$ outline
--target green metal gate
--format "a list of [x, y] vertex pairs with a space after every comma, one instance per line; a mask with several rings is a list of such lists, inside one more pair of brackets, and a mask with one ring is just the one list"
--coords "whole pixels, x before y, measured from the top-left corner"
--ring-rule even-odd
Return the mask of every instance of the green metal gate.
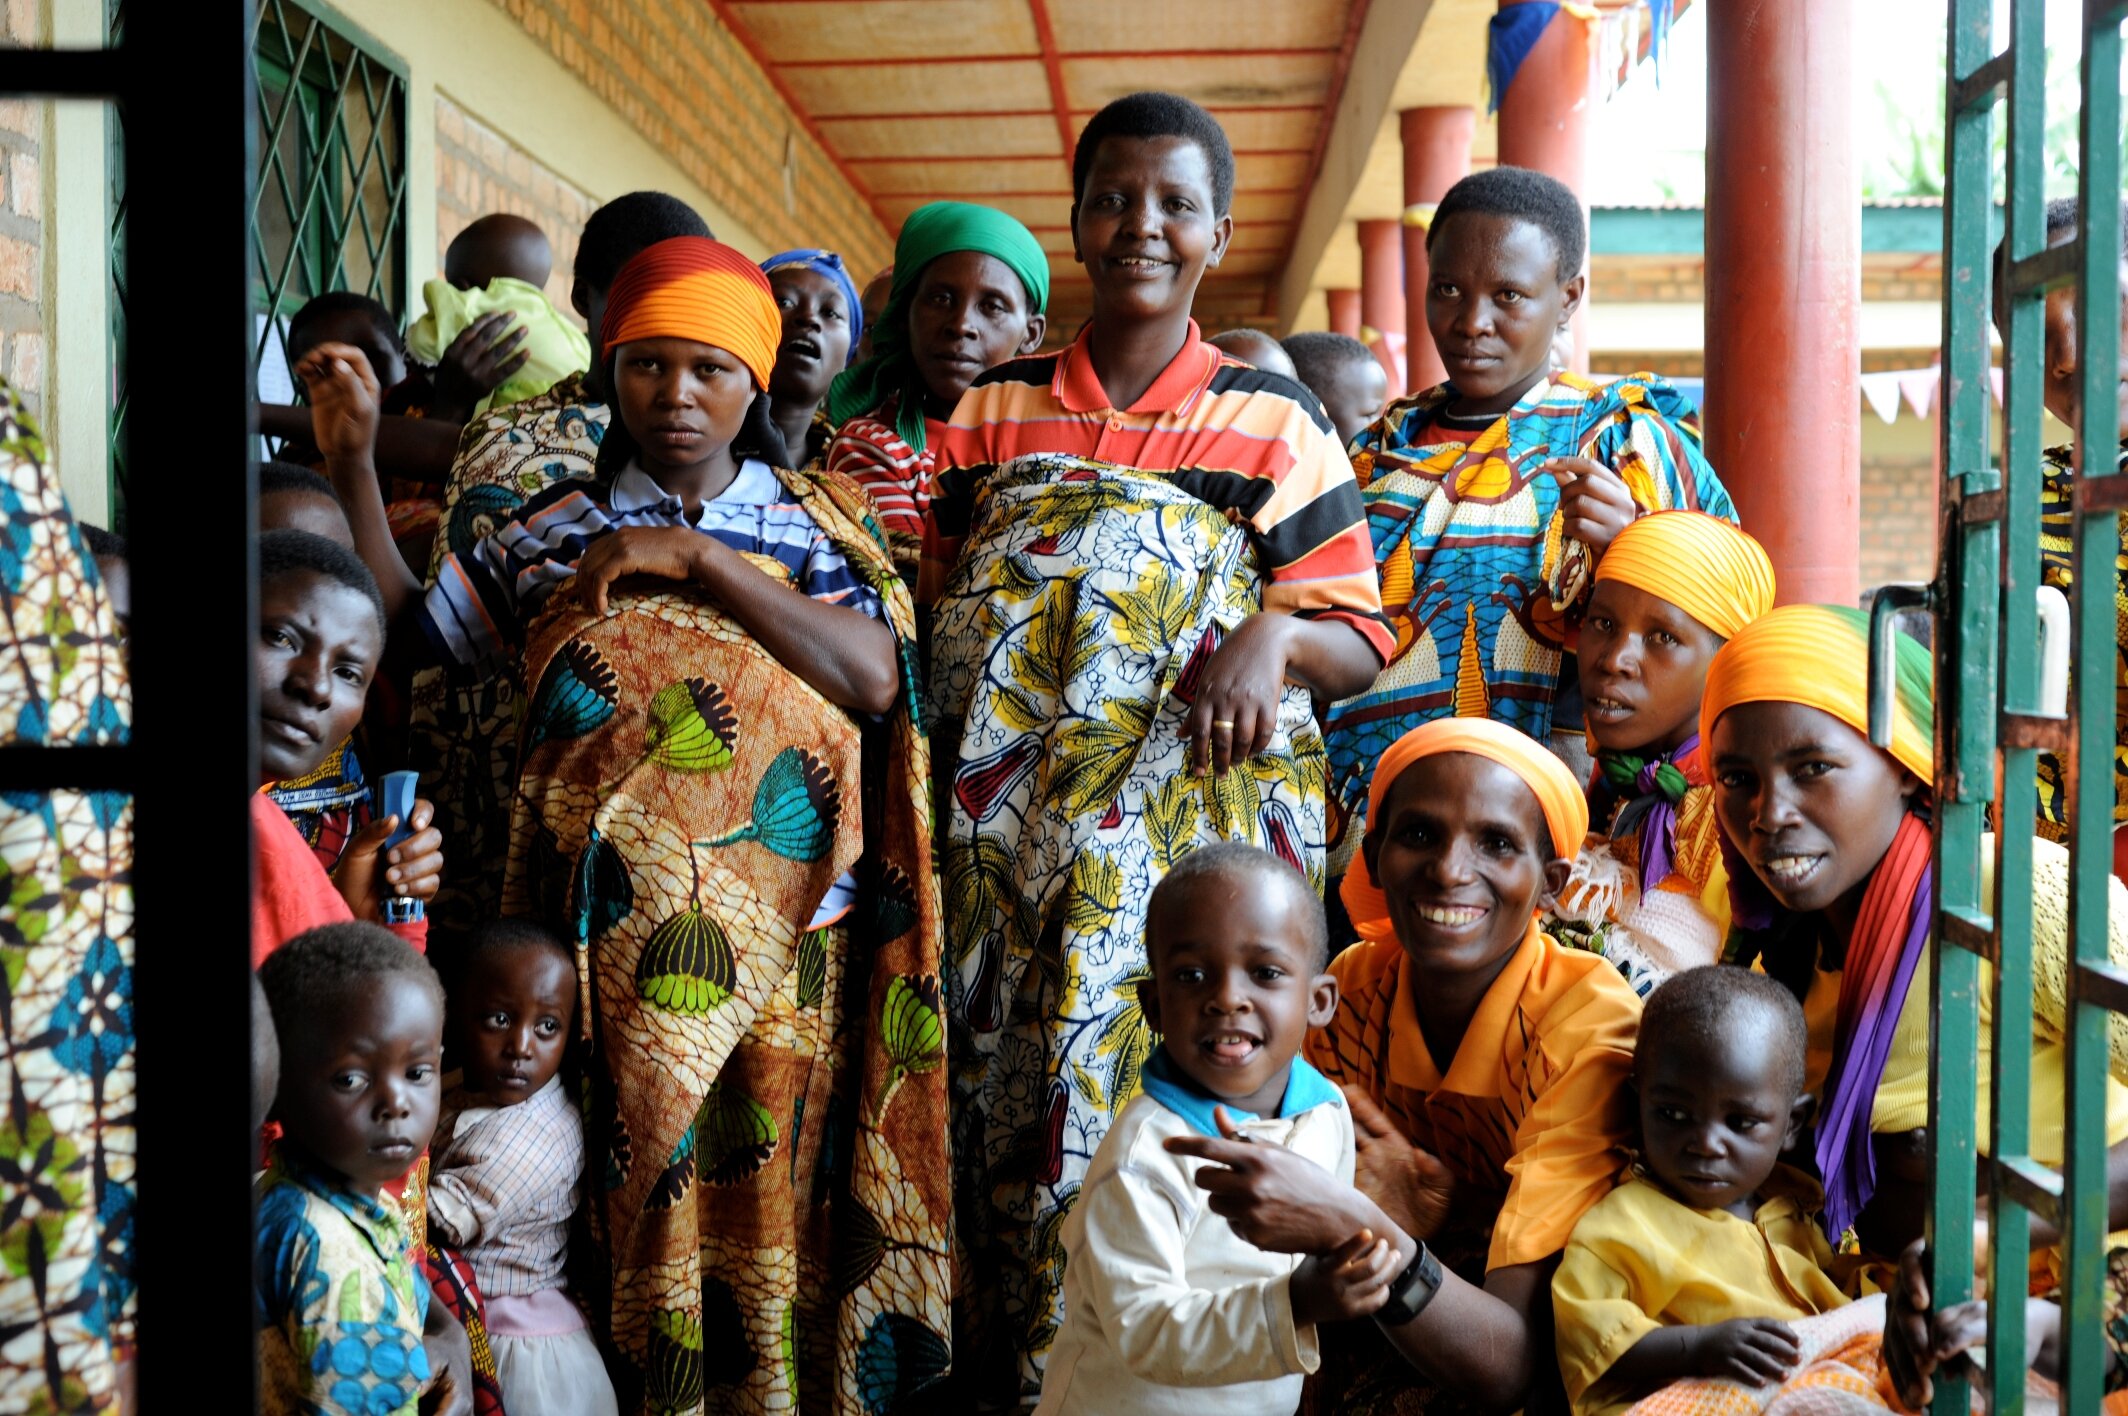
[[[1943, 447], [1946, 476], [1938, 577], [1927, 590], [1881, 604], [1871, 672], [1876, 679], [1892, 617], [1904, 602], [1937, 612], [1937, 912], [1932, 971], [1934, 1198], [1929, 1227], [1935, 1303], [1944, 1307], [1973, 1296], [1975, 1191], [1980, 1162], [1976, 1094], [1980, 988], [1993, 987], [1992, 1113], [1987, 1165], [1991, 1289], [2009, 1301], [2024, 1297], [2033, 1215], [2060, 1226], [2064, 1251], [2063, 1411], [2095, 1412], [2101, 1403], [2107, 1215], [2105, 1112], [2108, 1013], [2128, 1010], [2128, 977], [2108, 965], [2107, 897], [2112, 851], [2116, 516], [2128, 503], [2128, 477], [2116, 475], [2121, 173], [2121, 24], [2128, 0], [2084, 0], [2078, 233], [2066, 244], [2047, 247], [2042, 202], [2045, 50], [2044, 0], [2009, 0], [2009, 43], [1994, 52], [1991, 0], [1949, 0]], [[2030, 1157], [2032, 846], [2037, 752], [2062, 758], [2073, 822], [2072, 942], [2064, 1172], [2058, 1174]], [[2066, 716], [2042, 711], [2039, 664], [2042, 306], [2046, 290], [2076, 283], [2082, 388], [2070, 643], [2078, 674]], [[1990, 131], [1998, 103], [2008, 109], [2005, 388], [1999, 457], [1990, 457]], [[1987, 1372], [1997, 1413], [2023, 1410], [2024, 1303], [1991, 1302]], [[1983, 896], [1982, 834], [1990, 817], [2006, 825], [1995, 838], [1995, 899]], [[1938, 1383], [1936, 1413], [1966, 1412], [1964, 1384]]]

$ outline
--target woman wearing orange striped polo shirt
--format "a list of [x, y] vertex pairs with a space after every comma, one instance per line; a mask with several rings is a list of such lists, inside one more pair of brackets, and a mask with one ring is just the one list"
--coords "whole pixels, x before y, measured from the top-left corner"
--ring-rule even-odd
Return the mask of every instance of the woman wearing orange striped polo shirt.
[[934, 606], [929, 712], [942, 765], [941, 844], [956, 1054], [956, 1162], [972, 1283], [960, 1303], [959, 1367], [981, 1405], [1031, 1403], [1061, 1311], [1061, 1218], [1113, 1116], [1134, 1094], [1151, 1039], [1135, 1000], [1151, 888], [1181, 853], [1222, 837], [1261, 844], [1321, 880], [1325, 806], [1323, 745], [1308, 700], [1354, 693], [1371, 681], [1389, 647], [1357, 486], [1316, 401], [1291, 379], [1254, 370], [1202, 342], [1190, 312], [1197, 283], [1231, 238], [1232, 152], [1204, 110], [1170, 94], [1122, 98], [1091, 120], [1076, 147], [1074, 241], [1093, 286], [1094, 317], [1063, 354], [1006, 363], [982, 376], [960, 402], [940, 442], [930, 552], [944, 584]]

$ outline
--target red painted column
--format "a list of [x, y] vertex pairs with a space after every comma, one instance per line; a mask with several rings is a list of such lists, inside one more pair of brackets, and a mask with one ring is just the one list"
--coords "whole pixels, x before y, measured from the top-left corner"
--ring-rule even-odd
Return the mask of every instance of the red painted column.
[[[1583, 197], [1584, 215], [1587, 209], [1588, 126], [1592, 108], [1593, 55], [1588, 24], [1563, 8], [1555, 14], [1501, 98], [1498, 115], [1498, 163], [1534, 169], [1558, 179]], [[1573, 322], [1574, 369], [1585, 373], [1589, 367], [1587, 294]], [[1503, 10], [1527, 0], [1499, 0]]]
[[[1743, 525], [1764, 543], [1775, 567], [1780, 601], [1855, 604], [1859, 594], [1860, 354], [1860, 211], [1856, 195], [1852, 122], [1853, 0], [1727, 0], [1707, 6], [1708, 188], [1705, 238], [1707, 454], [1735, 499]], [[1810, 455], [1796, 457], [1795, 417], [1807, 409]]]
[[1362, 261], [1361, 314], [1364, 325], [1376, 336], [1370, 341], [1388, 376], [1390, 398], [1400, 397], [1406, 388], [1402, 366], [1406, 319], [1401, 224], [1397, 219], [1376, 219], [1357, 222]]
[[1465, 105], [1411, 108], [1399, 114], [1403, 165], [1403, 272], [1406, 300], [1407, 386], [1419, 391], [1444, 381], [1446, 376], [1429, 336], [1426, 315], [1428, 271], [1425, 242], [1433, 207], [1470, 169], [1470, 149], [1476, 121], [1475, 110]]
[[1361, 337], [1362, 324], [1360, 291], [1349, 288], [1327, 289], [1328, 323], [1330, 331], [1356, 339]]

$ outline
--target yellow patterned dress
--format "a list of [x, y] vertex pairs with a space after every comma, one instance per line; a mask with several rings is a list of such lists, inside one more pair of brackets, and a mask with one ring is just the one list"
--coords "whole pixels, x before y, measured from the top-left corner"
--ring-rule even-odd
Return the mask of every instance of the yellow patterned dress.
[[[587, 1131], [587, 1213], [610, 1262], [610, 1293], [593, 1297], [594, 1320], [609, 1327], [623, 1412], [894, 1412], [948, 1372], [950, 1187], [936, 895], [930, 860], [927, 751], [915, 720], [913, 613], [860, 491], [845, 479], [778, 471], [782, 486], [881, 601], [903, 651], [904, 697], [884, 719], [860, 724], [777, 661], [707, 597], [686, 587], [617, 592], [601, 616], [564, 583], [529, 625], [522, 659], [527, 702], [503, 903], [506, 914], [545, 917], [579, 945], [579, 1030], [592, 1058]], [[848, 911], [822, 922], [821, 901], [852, 883]], [[789, 574], [773, 557], [748, 555], [767, 574]]]
[[1269, 748], [1220, 778], [1191, 774], [1182, 729], [1202, 669], [1226, 633], [1262, 607], [1263, 583], [1248, 529], [1165, 475], [1058, 454], [1032, 454], [998, 465], [977, 493], [969, 534], [934, 616], [930, 703], [936, 741], [960, 747], [942, 786], [941, 864], [955, 1033], [955, 1144], [973, 1302], [960, 1315], [963, 1355], [986, 1394], [1015, 1387], [1030, 1402], [1060, 1317], [1064, 1222], [1092, 1156], [1114, 1117], [1134, 1095], [1152, 1039], [1139, 1008], [1145, 912], [1153, 886], [1178, 856], [1212, 840], [1244, 839], [1279, 854], [1321, 881], [1324, 752], [1305, 690], [1286, 686]]

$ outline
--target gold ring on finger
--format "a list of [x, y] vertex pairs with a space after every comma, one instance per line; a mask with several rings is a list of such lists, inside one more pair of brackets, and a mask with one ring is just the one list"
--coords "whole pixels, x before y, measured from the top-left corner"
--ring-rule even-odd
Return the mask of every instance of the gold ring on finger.
[[1236, 723], [1232, 720], [1214, 720], [1212, 724], [1213, 729], [1222, 729], [1229, 732], [1235, 731]]

